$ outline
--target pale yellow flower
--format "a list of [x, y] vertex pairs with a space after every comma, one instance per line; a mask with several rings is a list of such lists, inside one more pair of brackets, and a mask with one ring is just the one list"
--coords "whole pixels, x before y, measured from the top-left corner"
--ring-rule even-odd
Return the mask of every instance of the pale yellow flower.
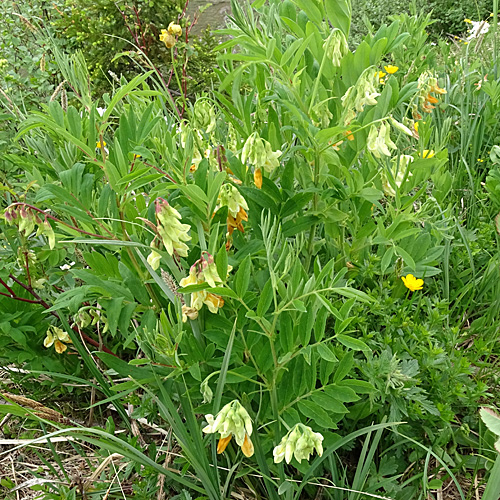
[[67, 347], [65, 343], [72, 343], [68, 333], [57, 327], [50, 325], [48, 331], [47, 329], [46, 337], [44, 341], [44, 347], [48, 348], [54, 345], [56, 352], [60, 354], [66, 351]]
[[250, 437], [253, 431], [252, 421], [246, 409], [240, 404], [238, 400], [234, 400], [230, 403], [226, 404], [216, 416], [209, 414], [205, 416], [208, 425], [202, 429], [204, 433], [220, 433], [220, 437], [217, 448], [217, 454], [223, 453], [234, 435], [236, 442], [246, 457], [251, 457], [254, 453], [254, 447]]

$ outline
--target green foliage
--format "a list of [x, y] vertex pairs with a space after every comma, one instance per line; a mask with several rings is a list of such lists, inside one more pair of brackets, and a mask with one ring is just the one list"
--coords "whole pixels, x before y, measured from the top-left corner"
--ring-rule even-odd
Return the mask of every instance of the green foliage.
[[486, 19], [491, 15], [493, 7], [492, 0], [481, 0], [473, 1], [461, 0], [457, 1], [447, 0], [415, 0], [411, 1], [405, 0], [390, 0], [383, 2], [375, 0], [353, 0], [353, 11], [357, 13], [353, 20], [353, 34], [356, 39], [360, 39], [366, 32], [366, 25], [371, 25], [375, 30], [384, 23], [388, 23], [392, 16], [398, 13], [409, 13], [421, 12], [425, 15], [431, 14], [433, 22], [429, 29], [435, 39], [438, 36], [459, 35], [465, 32], [467, 27], [463, 19], [481, 20]]
[[[94, 82], [93, 91], [102, 94], [122, 75], [129, 79], [139, 73], [143, 69], [156, 69], [163, 73], [165, 80], [171, 81], [171, 86], [178, 91], [177, 82], [171, 75], [172, 54], [159, 39], [161, 31], [180, 18], [185, 2], [181, 0], [135, 0], [131, 2], [115, 2], [108, 0], [98, 0], [94, 3], [83, 0], [66, 0], [59, 10], [60, 15], [52, 24], [59, 39], [63, 40], [67, 52], [82, 51], [85, 55], [90, 74]], [[190, 35], [185, 38], [189, 24], [181, 20], [185, 31], [176, 47], [174, 59], [179, 73], [184, 69], [189, 77], [188, 86], [189, 94], [205, 89], [210, 86], [211, 74], [214, 58], [211, 52], [217, 43], [215, 38], [207, 31], [198, 37]], [[184, 53], [185, 48], [186, 52], [179, 61], [179, 55]], [[183, 42], [189, 39], [189, 43]]]
[[[96, 428], [72, 426], [51, 435], [70, 434], [106, 453], [120, 453], [130, 462], [124, 477], [135, 468], [142, 478], [134, 484], [137, 495], [147, 497], [159, 474], [178, 499], [199, 495], [215, 500], [247, 487], [263, 498], [314, 498], [320, 478], [332, 478], [331, 498], [359, 499], [360, 492], [414, 499], [440, 485], [428, 476], [442, 470], [458, 485], [454, 473], [471, 475], [486, 467], [485, 459], [468, 456], [471, 447], [479, 448], [477, 411], [480, 399], [497, 397], [494, 379], [500, 305], [499, 236], [493, 223], [498, 209], [497, 149], [499, 100], [494, 57], [481, 55], [490, 38], [453, 49], [443, 41], [439, 52], [428, 44], [429, 17], [400, 15], [349, 50], [352, 4], [348, 1], [274, 1], [240, 5], [236, 0], [218, 54], [217, 89], [190, 102], [184, 84], [178, 97], [155, 70], [116, 80], [113, 90], [97, 101], [83, 53], [68, 57], [54, 47], [54, 59], [70, 90], [67, 101], [47, 99], [18, 126], [16, 140], [21, 150], [8, 156], [18, 173], [2, 184], [0, 332], [1, 361], [62, 378], [69, 375], [99, 392], [97, 408], [115, 407], [118, 425], [130, 430], [135, 418], [168, 432], [179, 453], [164, 467], [169, 450], [144, 445], [129, 434], [115, 434], [115, 421]], [[295, 425], [310, 426], [314, 446], [293, 436]], [[316, 453], [305, 463], [292, 457], [299, 445]], [[422, 289], [412, 290], [401, 277], [423, 279]], [[186, 76], [175, 63], [171, 77], [180, 83]], [[190, 48], [177, 41], [176, 49], [187, 57]], [[74, 496], [73, 490], [60, 488], [60, 497]], [[402, 478], [411, 462], [414, 476]], [[279, 451], [284, 437], [290, 450]]]

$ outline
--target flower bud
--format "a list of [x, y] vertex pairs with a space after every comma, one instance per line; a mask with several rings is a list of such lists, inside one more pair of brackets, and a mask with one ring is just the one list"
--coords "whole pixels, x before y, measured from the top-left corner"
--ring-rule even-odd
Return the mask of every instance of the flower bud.
[[211, 402], [213, 398], [213, 392], [208, 383], [209, 379], [209, 376], [202, 381], [200, 388], [200, 391], [203, 397], [203, 403], [211, 403]]
[[192, 118], [192, 124], [195, 129], [203, 130], [209, 135], [214, 129], [216, 124], [216, 120], [215, 113], [213, 108], [210, 104], [207, 99], [198, 99], [195, 104], [193, 109]]
[[243, 147], [241, 159], [242, 163], [246, 163], [247, 162], [256, 167], [260, 168], [264, 168], [267, 172], [271, 172], [280, 165], [279, 157], [283, 153], [279, 150], [273, 151], [270, 143], [262, 138], [255, 132], [249, 136]]
[[182, 34], [182, 29], [180, 25], [173, 22], [171, 22], [168, 27], [167, 29], [168, 33], [174, 36], [181, 36]]
[[81, 328], [85, 328], [91, 324], [92, 320], [92, 318], [88, 312], [84, 309], [80, 309], [74, 317], [76, 325], [77, 325]]
[[323, 437], [320, 433], [314, 433], [311, 428], [299, 423], [294, 426], [282, 439], [278, 446], [273, 449], [274, 463], [280, 463], [284, 458], [287, 463], [290, 463], [293, 456], [300, 463], [302, 459], [310, 460], [308, 459], [315, 449], [320, 457], [323, 453], [323, 449], [322, 445]]
[[167, 251], [172, 256], [175, 250], [176, 255], [187, 257], [188, 253], [188, 246], [183, 242], [192, 239], [188, 234], [190, 226], [186, 224], [180, 224], [181, 216], [178, 211], [171, 207], [167, 201], [161, 198], [156, 201], [156, 215], [158, 222], [157, 230], [161, 237]]
[[171, 48], [175, 46], [176, 42], [176, 38], [170, 33], [166, 30], [162, 29], [159, 37], [160, 41], [164, 42], [166, 47], [170, 49]]
[[323, 49], [326, 51], [327, 56], [331, 59], [334, 66], [340, 67], [341, 61], [344, 56], [348, 51], [348, 46], [346, 38], [343, 32], [338, 29], [334, 29], [323, 45]]
[[55, 234], [49, 221], [46, 219], [43, 224], [43, 233], [47, 238], [49, 244], [49, 248], [52, 250], [55, 246], [55, 242], [56, 242], [55, 238]]
[[149, 255], [148, 254], [147, 261], [149, 265], [150, 265], [153, 270], [157, 270], [159, 268], [161, 259], [161, 255], [153, 249]]

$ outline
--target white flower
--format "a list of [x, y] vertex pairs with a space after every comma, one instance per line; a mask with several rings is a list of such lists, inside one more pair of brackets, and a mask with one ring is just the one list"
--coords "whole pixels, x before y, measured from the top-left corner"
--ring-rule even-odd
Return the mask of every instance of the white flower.
[[60, 267], [61, 270], [70, 270], [73, 265], [75, 265], [75, 262], [71, 262], [70, 264], [65, 264], [61, 266]]
[[481, 21], [477, 22], [476, 21], [472, 21], [471, 23], [472, 27], [469, 31], [469, 35], [466, 40], [471, 40], [477, 38], [481, 35], [488, 33], [490, 26], [490, 24], [485, 21]]

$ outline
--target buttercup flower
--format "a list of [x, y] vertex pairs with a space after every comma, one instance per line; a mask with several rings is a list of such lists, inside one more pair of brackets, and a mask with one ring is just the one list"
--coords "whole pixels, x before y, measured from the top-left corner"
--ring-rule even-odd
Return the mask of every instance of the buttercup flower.
[[173, 256], [174, 252], [178, 255], [186, 257], [188, 254], [188, 247], [184, 242], [192, 238], [187, 234], [191, 227], [187, 224], [180, 223], [181, 217], [178, 211], [173, 208], [166, 200], [160, 198], [155, 201], [156, 209], [156, 215], [158, 223], [157, 230], [162, 239], [168, 253]]
[[435, 156], [435, 154], [434, 150], [423, 150], [422, 154], [422, 158], [426, 159], [427, 158], [431, 158]]
[[54, 345], [56, 351], [59, 355], [67, 350], [67, 345], [64, 343], [72, 343], [68, 333], [57, 327], [50, 325], [47, 331], [45, 340], [44, 341], [44, 347], [48, 348]]
[[388, 65], [384, 66], [385, 71], [389, 74], [393, 74], [399, 70], [399, 67], [391, 65]]
[[300, 463], [302, 459], [310, 460], [308, 459], [315, 449], [319, 456], [322, 456], [323, 452], [322, 442], [324, 438], [320, 433], [316, 433], [309, 427], [299, 423], [294, 426], [282, 439], [279, 445], [274, 448], [273, 453], [275, 463], [281, 463], [284, 458], [288, 465], [294, 457]]
[[405, 286], [411, 291], [415, 291], [420, 290], [423, 288], [424, 281], [422, 279], [418, 279], [414, 276], [411, 274], [409, 274], [405, 277], [401, 277]]
[[233, 400], [222, 408], [215, 418], [210, 414], [205, 415], [208, 425], [201, 430], [206, 434], [215, 433], [220, 433], [220, 437], [217, 448], [217, 454], [223, 453], [234, 435], [236, 442], [246, 457], [251, 457], [254, 453], [254, 448], [250, 437], [253, 431], [252, 422], [248, 413], [238, 400]]

